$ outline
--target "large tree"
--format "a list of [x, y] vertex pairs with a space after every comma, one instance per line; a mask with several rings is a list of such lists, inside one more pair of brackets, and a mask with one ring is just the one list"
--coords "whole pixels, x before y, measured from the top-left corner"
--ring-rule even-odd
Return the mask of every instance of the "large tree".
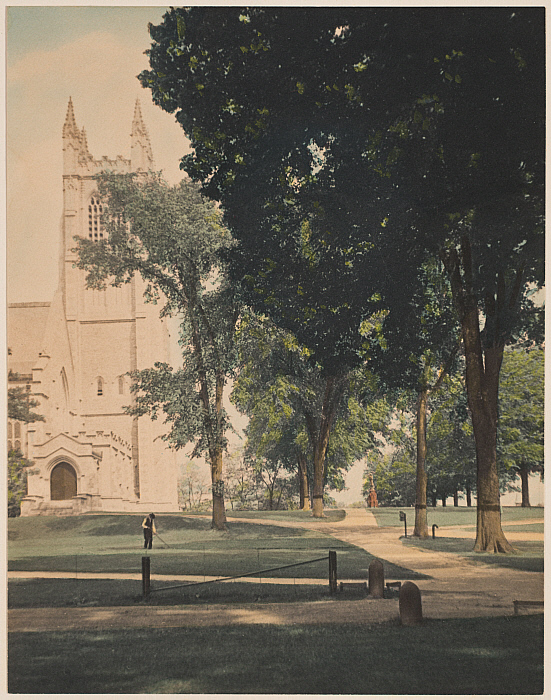
[[162, 416], [170, 428], [164, 437], [178, 450], [194, 441], [193, 456], [204, 456], [210, 465], [213, 499], [212, 527], [226, 529], [223, 487], [223, 454], [227, 444], [226, 433], [229, 423], [223, 404], [224, 388], [235, 363], [234, 334], [239, 312], [232, 288], [227, 281], [220, 253], [232, 244], [229, 233], [221, 224], [219, 210], [202, 197], [196, 184], [183, 181], [177, 186], [169, 186], [156, 175], [119, 175], [106, 173], [98, 178], [99, 193], [104, 203], [103, 223], [107, 234], [101, 242], [77, 239], [78, 266], [87, 271], [87, 286], [100, 289], [108, 284], [120, 286], [139, 274], [147, 284], [146, 294], [150, 301], [162, 300], [161, 315], [181, 315], [180, 342], [182, 350], [182, 367], [174, 369], [164, 363], [133, 373], [135, 401], [127, 410], [132, 415]]
[[415, 412], [416, 490], [414, 536], [425, 538], [429, 536], [427, 520], [427, 423], [431, 398], [437, 393], [445, 378], [457, 363], [459, 351], [459, 330], [451, 299], [449, 284], [443, 274], [443, 265], [437, 260], [428, 260], [419, 273], [423, 285], [414, 301], [417, 313], [404, 318], [402, 314], [388, 313], [383, 328], [383, 337], [375, 348], [379, 376], [388, 388], [399, 389], [407, 396], [410, 392], [415, 394], [415, 407], [410, 409]]
[[310, 362], [308, 349], [299, 346], [292, 334], [277, 327], [265, 317], [251, 316], [240, 327], [240, 370], [232, 395], [232, 401], [251, 417], [247, 429], [248, 443], [246, 448], [251, 458], [261, 461], [266, 458], [276, 464], [285, 464], [289, 470], [292, 464], [298, 464], [302, 506], [306, 507], [308, 492], [305, 482], [308, 462], [313, 466], [314, 515], [321, 506], [325, 486], [342, 487], [344, 482], [343, 475], [351, 465], [377, 443], [376, 431], [384, 430], [388, 412], [385, 401], [377, 393], [376, 379], [367, 372], [358, 369], [343, 376], [339, 392], [334, 394], [331, 405], [333, 413], [331, 429], [327, 434], [327, 444], [321, 457], [319, 449], [319, 437], [323, 429], [323, 413], [322, 400], [326, 397], [329, 380], [323, 374], [320, 367]]
[[[314, 445], [314, 515], [322, 515], [323, 469], [330, 434], [349, 371], [362, 362], [359, 352], [366, 341], [358, 328], [381, 311], [381, 283], [399, 275], [402, 259], [409, 247], [406, 241], [396, 239], [394, 255], [387, 256], [375, 243], [385, 225], [385, 202], [393, 190], [377, 162], [369, 162], [365, 170], [346, 170], [348, 148], [357, 149], [357, 143], [336, 144], [330, 125], [338, 120], [333, 96], [326, 100], [334, 81], [330, 75], [310, 81], [310, 71], [328, 61], [327, 51], [347, 49], [347, 44], [334, 36], [337, 28], [346, 25], [345, 16], [335, 26], [335, 12], [266, 12], [258, 8], [240, 11], [235, 8], [198, 8], [170, 11], [161, 26], [150, 29], [155, 42], [149, 54], [153, 70], [142, 73], [142, 84], [152, 88], [154, 99], [167, 111], [174, 111], [192, 141], [194, 156], [183, 164], [192, 178], [202, 181], [204, 192], [223, 203], [226, 222], [239, 242], [231, 259], [232, 276], [244, 282], [249, 303], [295, 334], [324, 378]], [[372, 200], [361, 193], [371, 183], [378, 185], [380, 196]], [[366, 205], [360, 216], [349, 208], [349, 199]], [[338, 177], [348, 179], [346, 192], [334, 187]], [[313, 121], [309, 110], [319, 99], [321, 107]], [[366, 274], [368, 268], [381, 271], [381, 275]]]
[[413, 306], [422, 261], [428, 256], [440, 256], [448, 276], [461, 326], [466, 358], [467, 387], [476, 443], [478, 484], [477, 550], [504, 551], [511, 549], [501, 530], [496, 455], [497, 395], [503, 347], [526, 330], [531, 308], [526, 291], [543, 280], [543, 242], [542, 211], [544, 136], [544, 8], [211, 8], [171, 9], [160, 26], [151, 28], [150, 70], [140, 76], [159, 105], [174, 113], [192, 140], [194, 152], [183, 160], [189, 175], [202, 182], [206, 192], [223, 203], [227, 221], [237, 242], [231, 273], [249, 284], [250, 301], [296, 334], [331, 379], [329, 401], [345, 370], [357, 363], [360, 325], [384, 308], [404, 318], [417, 312]]

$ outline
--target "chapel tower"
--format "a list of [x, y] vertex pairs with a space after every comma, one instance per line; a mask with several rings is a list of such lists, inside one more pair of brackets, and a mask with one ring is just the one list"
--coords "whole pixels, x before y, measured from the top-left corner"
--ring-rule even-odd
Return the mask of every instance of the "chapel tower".
[[[101, 219], [103, 205], [98, 194], [95, 176], [105, 170], [120, 173], [152, 170], [154, 166], [151, 146], [138, 101], [135, 106], [131, 132], [131, 158], [94, 158], [89, 150], [85, 130], [77, 126], [73, 104], [70, 98], [62, 133], [63, 151], [63, 208], [61, 226], [58, 290], [49, 308], [47, 323], [33, 371], [33, 388], [47, 421], [31, 425], [29, 456], [36, 464], [28, 480], [28, 497], [24, 499], [22, 513], [97, 510], [177, 510], [177, 479], [175, 455], [159, 437], [163, 430], [162, 421], [153, 422], [148, 417], [132, 418], [123, 409], [132, 403], [128, 372], [153, 366], [155, 362], [169, 360], [169, 335], [164, 321], [159, 318], [158, 307], [144, 302], [145, 283], [137, 276], [119, 288], [108, 285], [102, 290], [86, 289], [86, 272], [76, 267], [75, 236], [99, 243], [106, 236]], [[14, 310], [14, 318], [23, 314]]]

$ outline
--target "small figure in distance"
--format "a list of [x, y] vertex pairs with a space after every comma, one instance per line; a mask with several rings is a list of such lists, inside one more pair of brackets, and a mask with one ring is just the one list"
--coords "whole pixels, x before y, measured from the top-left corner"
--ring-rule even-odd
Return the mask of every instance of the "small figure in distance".
[[144, 534], [144, 548], [147, 549], [147, 548], [152, 549], [153, 534], [157, 532], [156, 531], [154, 520], [155, 520], [155, 515], [152, 513], [145, 517], [142, 523], [142, 526]]

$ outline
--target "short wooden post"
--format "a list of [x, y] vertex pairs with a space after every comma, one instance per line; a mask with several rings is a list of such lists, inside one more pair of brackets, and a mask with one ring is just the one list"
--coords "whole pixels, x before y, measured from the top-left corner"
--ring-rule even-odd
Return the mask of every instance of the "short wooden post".
[[413, 626], [421, 623], [423, 618], [422, 613], [422, 607], [420, 589], [413, 583], [409, 581], [402, 585], [400, 590], [399, 605], [399, 612], [402, 625], [407, 626]]
[[150, 557], [145, 557], [145, 555], [142, 559], [142, 583], [143, 597], [146, 598], [150, 595]]
[[406, 514], [404, 511], [400, 511], [399, 513], [400, 521], [403, 521], [405, 530], [404, 533], [404, 537], [407, 538], [407, 521]]
[[370, 564], [368, 569], [369, 587], [369, 594], [375, 598], [380, 598], [384, 597], [384, 568], [382, 562], [375, 558]]
[[329, 585], [331, 594], [337, 594], [337, 560], [336, 551], [329, 550]]

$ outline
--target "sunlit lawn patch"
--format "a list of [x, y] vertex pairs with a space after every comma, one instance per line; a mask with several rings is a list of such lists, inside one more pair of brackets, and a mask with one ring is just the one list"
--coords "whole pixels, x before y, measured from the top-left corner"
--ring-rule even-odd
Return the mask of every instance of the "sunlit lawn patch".
[[[427, 507], [427, 520], [430, 529], [433, 523], [441, 527], [446, 527], [470, 525], [476, 528], [476, 507], [469, 508], [462, 506], [456, 508], [452, 506], [442, 507]], [[369, 510], [376, 518], [379, 527], [403, 526], [399, 518], [400, 510], [406, 513], [408, 528], [413, 528], [415, 520], [415, 508], [380, 507]], [[502, 512], [502, 522], [536, 519], [544, 517], [544, 508], [538, 507], [531, 508], [511, 507], [503, 507]]]

